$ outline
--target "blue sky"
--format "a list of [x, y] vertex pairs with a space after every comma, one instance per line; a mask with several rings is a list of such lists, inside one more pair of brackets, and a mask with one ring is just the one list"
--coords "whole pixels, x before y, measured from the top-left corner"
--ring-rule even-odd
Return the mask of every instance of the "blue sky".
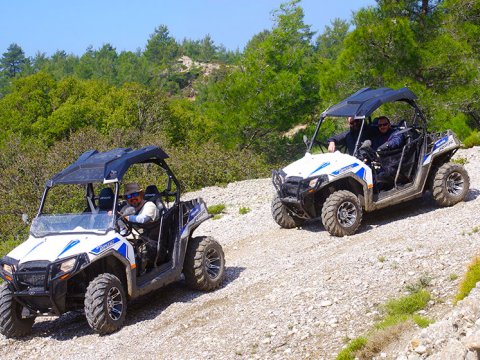
[[[27, 56], [33, 56], [39, 51], [51, 56], [57, 49], [78, 55], [83, 54], [89, 45], [98, 50], [104, 43], [109, 43], [116, 48], [117, 52], [143, 49], [155, 28], [162, 24], [167, 26], [171, 35], [179, 41], [185, 38], [197, 40], [209, 34], [216, 45], [222, 44], [229, 50], [242, 49], [254, 35], [265, 29], [271, 29], [273, 25], [271, 11], [279, 8], [283, 0], [148, 0], [139, 1], [117, 0], [83, 0], [79, 1], [59, 0], [48, 0], [38, 1], [30, 0], [10, 1], [0, 0], [2, 10], [0, 14], [0, 54], [3, 54], [11, 43], [16, 43], [21, 46]], [[377, 4], [374, 0], [302, 0], [300, 4], [305, 12], [305, 23], [312, 26], [312, 30], [321, 33], [334, 18], [351, 19], [352, 12], [364, 7]]]

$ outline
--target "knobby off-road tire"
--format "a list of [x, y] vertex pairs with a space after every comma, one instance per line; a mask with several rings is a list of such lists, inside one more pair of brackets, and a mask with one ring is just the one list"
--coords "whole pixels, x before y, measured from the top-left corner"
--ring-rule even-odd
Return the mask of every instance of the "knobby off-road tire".
[[437, 204], [441, 206], [452, 206], [464, 199], [469, 190], [470, 182], [469, 175], [462, 165], [452, 163], [445, 163], [436, 170], [431, 186], [432, 195]]
[[271, 208], [272, 216], [276, 223], [282, 228], [289, 229], [301, 226], [304, 222], [304, 220], [293, 216], [289, 214], [286, 207], [282, 203], [277, 193], [274, 197], [272, 201]]
[[322, 208], [322, 222], [326, 230], [332, 235], [340, 237], [354, 234], [360, 225], [362, 220], [362, 209], [358, 197], [349, 191], [341, 190], [333, 193], [327, 198]]
[[223, 249], [220, 244], [211, 237], [204, 236], [193, 238], [189, 240], [185, 257], [183, 273], [184, 271], [185, 279], [188, 286], [195, 290], [210, 291], [219, 287], [223, 280], [225, 275], [225, 261]]
[[122, 284], [116, 276], [108, 273], [101, 274], [91, 281], [87, 289], [84, 302], [87, 321], [91, 328], [96, 332], [100, 334], [108, 334], [114, 332], [122, 327], [125, 319], [127, 307], [127, 298]]
[[5, 283], [0, 286], [0, 331], [6, 338], [18, 338], [26, 335], [30, 333], [35, 319], [35, 317], [22, 318], [22, 314], [23, 306], [15, 300], [11, 291], [8, 287], [8, 284]]

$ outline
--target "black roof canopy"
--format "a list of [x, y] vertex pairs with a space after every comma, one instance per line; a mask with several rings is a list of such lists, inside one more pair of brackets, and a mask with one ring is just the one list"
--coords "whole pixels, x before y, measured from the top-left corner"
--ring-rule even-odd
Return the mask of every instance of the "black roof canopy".
[[98, 182], [107, 182], [120, 181], [130, 166], [137, 163], [154, 162], [158, 163], [169, 157], [161, 148], [154, 146], [148, 146], [134, 151], [130, 148], [118, 148], [105, 152], [99, 152], [96, 150], [91, 150], [84, 153], [73, 163], [47, 181], [46, 186], [51, 187], [57, 184], [84, 184]]
[[380, 88], [376, 89], [368, 88], [363, 88], [339, 103], [330, 107], [322, 113], [322, 117], [332, 116], [335, 117], [349, 117], [349, 116], [361, 118], [369, 116], [375, 110], [385, 103], [396, 101], [405, 101], [414, 105], [414, 101], [417, 97], [412, 91], [407, 88], [402, 88], [398, 90], [394, 90], [390, 88]]

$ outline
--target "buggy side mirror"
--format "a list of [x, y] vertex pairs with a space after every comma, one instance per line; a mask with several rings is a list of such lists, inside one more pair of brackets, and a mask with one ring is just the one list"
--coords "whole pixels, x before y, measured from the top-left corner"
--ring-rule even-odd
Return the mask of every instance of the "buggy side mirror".
[[309, 146], [309, 142], [307, 136], [305, 135], [303, 135], [303, 141], [307, 147]]
[[24, 224], [28, 225], [29, 223], [29, 218], [28, 214], [24, 213], [22, 215], [22, 220], [24, 223]]

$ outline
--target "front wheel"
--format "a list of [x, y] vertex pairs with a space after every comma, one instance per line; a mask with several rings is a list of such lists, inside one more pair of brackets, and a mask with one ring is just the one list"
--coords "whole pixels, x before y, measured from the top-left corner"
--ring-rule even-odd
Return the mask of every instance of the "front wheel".
[[279, 226], [286, 229], [289, 229], [301, 226], [305, 220], [294, 216], [290, 214], [285, 206], [281, 201], [277, 193], [274, 197], [272, 201], [271, 208], [272, 217]]
[[22, 316], [24, 307], [14, 299], [12, 291], [9, 288], [7, 283], [5, 283], [0, 286], [0, 333], [8, 338], [17, 338], [30, 334], [35, 318], [31, 316], [27, 317]]
[[322, 222], [326, 230], [332, 235], [340, 237], [354, 234], [360, 225], [362, 220], [362, 209], [358, 197], [349, 191], [341, 190], [333, 193], [327, 198], [322, 208]]
[[184, 267], [183, 271], [187, 285], [196, 290], [209, 291], [213, 290], [219, 287], [224, 278], [225, 272], [225, 259], [223, 250], [220, 244], [211, 237], [203, 236], [190, 239], [188, 244], [184, 262]]
[[463, 200], [468, 192], [469, 191], [470, 181], [467, 171], [461, 165], [453, 163], [445, 163], [437, 169], [434, 175], [431, 187], [432, 195], [437, 204], [441, 206], [451, 206]]
[[127, 307], [127, 298], [122, 284], [116, 276], [108, 273], [102, 273], [90, 282], [85, 297], [85, 313], [88, 323], [93, 330], [100, 334], [109, 334], [121, 328], [125, 319]]

